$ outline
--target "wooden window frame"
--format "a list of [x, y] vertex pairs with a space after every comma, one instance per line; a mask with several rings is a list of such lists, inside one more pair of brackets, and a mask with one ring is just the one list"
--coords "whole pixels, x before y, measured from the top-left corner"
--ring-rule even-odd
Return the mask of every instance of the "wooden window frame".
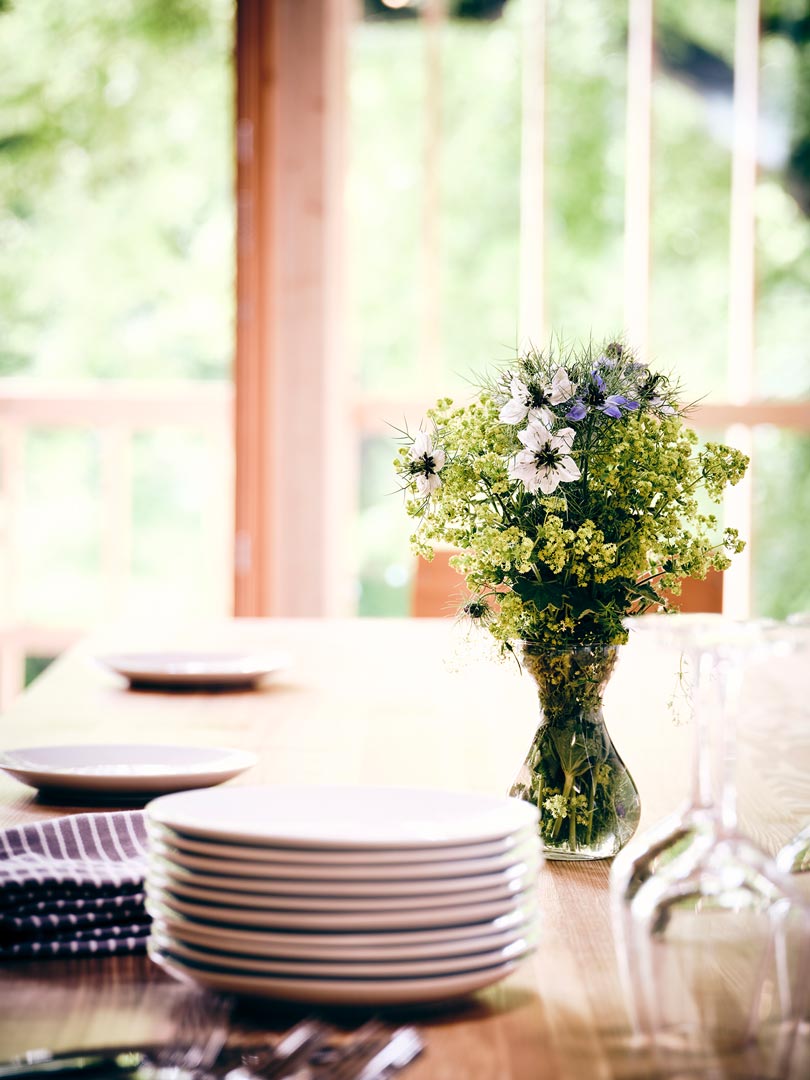
[[[354, 591], [348, 540], [353, 526], [360, 438], [383, 433], [382, 416], [422, 413], [428, 400], [387, 401], [381, 396], [351, 396], [352, 379], [344, 358], [343, 205], [347, 38], [354, 0], [237, 0], [237, 284], [235, 612], [239, 615], [352, 614]], [[729, 401], [700, 407], [691, 420], [700, 429], [726, 428], [728, 440], [751, 452], [754, 427], [764, 424], [810, 433], [810, 401], [763, 401], [754, 397], [754, 340], [756, 132], [759, 52], [759, 0], [737, 0], [732, 174], [728, 374], [735, 392]], [[644, 356], [647, 350], [651, 275], [650, 230], [654, 0], [628, 0], [627, 184], [625, 203], [625, 319], [628, 335]], [[523, 27], [525, 67], [523, 89], [520, 321], [521, 337], [544, 337], [544, 100], [545, 0], [528, 0]], [[441, 135], [435, 118], [428, 124], [424, 158], [423, 269], [425, 282], [437, 282], [440, 223], [435, 199]], [[750, 614], [751, 554], [740, 557], [725, 578], [724, 611], [738, 618]], [[441, 22], [445, 14], [444, 0], [428, 0], [423, 10], [426, 26], [425, 60], [429, 85], [439, 86]], [[750, 537], [752, 496], [750, 476], [733, 493], [726, 506], [727, 521]], [[419, 370], [424, 374], [437, 345], [435, 303], [424, 305]]]

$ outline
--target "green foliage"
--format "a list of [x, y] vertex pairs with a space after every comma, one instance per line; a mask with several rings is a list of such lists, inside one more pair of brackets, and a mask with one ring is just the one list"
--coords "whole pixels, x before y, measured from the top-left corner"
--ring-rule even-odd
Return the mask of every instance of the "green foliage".
[[[742, 546], [733, 529], [719, 533], [716, 517], [702, 513], [696, 496], [702, 491], [714, 503], [743, 476], [748, 460], [739, 451], [713, 442], [699, 449], [696, 436], [676, 411], [676, 394], [666, 379], [638, 362], [627, 347], [615, 342], [566, 350], [557, 345], [525, 354], [467, 406], [456, 407], [446, 398], [427, 414], [433, 429], [432, 444], [407, 437], [395, 464], [408, 497], [407, 510], [419, 522], [413, 541], [416, 552], [430, 559], [434, 543], [447, 543], [462, 550], [453, 563], [465, 575], [476, 605], [486, 606], [485, 623], [501, 642], [530, 641], [555, 649], [626, 641], [625, 616], [668, 604], [663, 592], [678, 589], [682, 577], [704, 577], [710, 568], [724, 570]], [[526, 401], [522, 417], [510, 414], [515, 401]]]
[[232, 346], [231, 50], [232, 0], [119, 0], [114, 4], [90, 4], [83, 0], [39, 0], [16, 5], [0, 15], [0, 70], [4, 71], [0, 106], [0, 371], [49, 376], [155, 377], [224, 376], [228, 371]]

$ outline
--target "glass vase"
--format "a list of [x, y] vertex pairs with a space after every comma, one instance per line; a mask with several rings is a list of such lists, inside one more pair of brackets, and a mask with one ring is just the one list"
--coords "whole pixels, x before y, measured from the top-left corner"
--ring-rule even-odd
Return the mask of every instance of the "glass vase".
[[596, 646], [553, 652], [533, 643], [523, 642], [518, 653], [523, 667], [536, 681], [542, 717], [525, 760], [509, 794], [534, 803], [540, 814], [540, 833], [547, 859], [565, 860], [589, 860], [613, 857], [631, 839], [640, 818], [640, 800], [634, 781], [612, 743], [603, 718], [602, 697], [617, 658], [617, 646]]

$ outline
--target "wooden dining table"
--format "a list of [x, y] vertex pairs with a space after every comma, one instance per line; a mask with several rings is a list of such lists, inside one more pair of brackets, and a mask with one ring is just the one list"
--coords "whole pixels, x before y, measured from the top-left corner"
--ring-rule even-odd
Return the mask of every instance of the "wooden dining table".
[[[256, 751], [260, 763], [233, 783], [428, 787], [505, 794], [529, 746], [539, 716], [535, 687], [512, 659], [499, 659], [486, 638], [450, 620], [244, 620], [190, 626], [114, 627], [101, 631], [56, 661], [0, 718], [0, 744], [4, 749], [48, 744], [149, 742], [236, 747]], [[411, 1080], [587, 1080], [656, 1077], [658, 1067], [633, 1037], [619, 982], [609, 911], [609, 860], [573, 863], [547, 861], [538, 876], [540, 918], [537, 951], [505, 980], [460, 1002], [407, 1014], [425, 1036], [426, 1052], [402, 1074]], [[39, 1046], [52, 1050], [157, 1041], [166, 1038], [172, 1002], [187, 991], [143, 955], [12, 961], [0, 965], [0, 1060]], [[739, 733], [738, 780], [742, 828], [773, 853], [810, 819], [809, 655], [790, 654], [748, 670]], [[606, 693], [605, 712], [610, 732], [642, 795], [642, 830], [678, 805], [689, 787], [691, 731], [678, 654], [648, 634], [632, 635]], [[181, 650], [290, 654], [290, 666], [248, 692], [135, 692], [94, 658], [111, 652]], [[0, 828], [89, 810], [86, 805], [56, 805], [0, 773]], [[234, 1017], [234, 1038], [280, 1033], [306, 1010], [269, 1001], [240, 1004]], [[790, 1077], [810, 1077], [810, 1037], [803, 1033]], [[348, 1030], [359, 1018], [337, 1014], [333, 1019]]]

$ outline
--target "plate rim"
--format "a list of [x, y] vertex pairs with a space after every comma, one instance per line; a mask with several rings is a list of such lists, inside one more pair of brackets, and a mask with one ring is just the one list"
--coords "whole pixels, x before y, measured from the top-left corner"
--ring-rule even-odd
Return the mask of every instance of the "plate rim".
[[[220, 906], [191, 901], [172, 895], [167, 906], [180, 913], [210, 924], [254, 930], [297, 929], [359, 930], [364, 928], [382, 930], [443, 928], [479, 922], [495, 918], [516, 909], [523, 909], [535, 894], [535, 890], [528, 889], [502, 900], [486, 902], [479, 904], [397, 911], [352, 913], [306, 912], [268, 909], [261, 912], [253, 912], [243, 909], [225, 910]], [[153, 899], [166, 903], [164, 892], [150, 889], [147, 882], [146, 909], [151, 915], [150, 906]]]
[[[150, 960], [174, 977], [183, 981], [205, 985], [247, 995], [319, 1004], [353, 1004], [398, 1005], [427, 1003], [464, 997], [503, 979], [519, 968], [522, 960], [509, 961], [502, 965], [456, 976], [438, 976], [428, 979], [358, 980], [354, 984], [343, 980], [298, 980], [281, 976], [270, 979], [251, 976], [224, 977], [230, 985], [223, 986], [223, 975], [197, 968], [198, 979], [194, 979], [195, 969], [162, 954], [158, 948], [147, 945]], [[343, 987], [344, 993], [335, 998], [330, 993]], [[347, 995], [346, 991], [349, 986], [354, 992]]]
[[[249, 785], [207, 793], [207, 797], [223, 797], [226, 790], [232, 793], [238, 791], [242, 798], [267, 796], [272, 791], [280, 796], [306, 793], [306, 800], [328, 806], [328, 800], [350, 791], [384, 798], [393, 794], [426, 797], [434, 796], [479, 799], [490, 802], [494, 821], [488, 824], [486, 809], [480, 811], [483, 818], [475, 833], [437, 833], [432, 836], [423, 834], [410, 837], [353, 837], [295, 834], [290, 830], [283, 836], [283, 829], [272, 832], [246, 828], [244, 822], [237, 826], [212, 822], [202, 824], [186, 817], [182, 824], [172, 810], [173, 802], [191, 797], [193, 793], [185, 792], [174, 793], [155, 800], [147, 808], [147, 820], [200, 837], [212, 837], [239, 842], [243, 839], [271, 841], [273, 847], [293, 847], [299, 849], [323, 848], [329, 850], [390, 850], [470, 845], [510, 837], [537, 822], [538, 812], [534, 805], [519, 799], [506, 796], [403, 786], [386, 787], [358, 785], [275, 785], [260, 787]], [[511, 823], [497, 824], [499, 815], [512, 818]]]
[[[182, 920], [161, 914], [153, 922], [176, 940], [191, 944], [238, 954], [248, 949], [253, 956], [274, 956], [278, 958], [300, 958], [351, 959], [358, 956], [366, 959], [379, 961], [401, 957], [424, 958], [471, 954], [488, 951], [492, 943], [507, 945], [518, 938], [538, 934], [537, 918], [525, 917], [500, 930], [483, 930], [476, 936], [425, 941], [362, 944], [341, 942], [334, 944], [317, 940], [318, 935], [299, 935], [300, 941], [264, 942], [260, 934], [248, 935], [248, 940], [233, 940], [228, 932], [217, 934], [215, 928], [186, 919]], [[329, 939], [335, 935], [320, 935]], [[358, 935], [343, 935], [350, 938]]]
[[[259, 757], [255, 752], [234, 747], [227, 747], [148, 742], [130, 742], [92, 742], [45, 744], [34, 746], [6, 748], [0, 752], [0, 769], [24, 784], [39, 790], [80, 791], [93, 791], [115, 793], [136, 793], [151, 797], [179, 793], [178, 789], [167, 788], [165, 784], [183, 781], [186, 790], [222, 782], [248, 770], [259, 762]], [[185, 753], [203, 750], [213, 752], [219, 756], [195, 769], [175, 763], [161, 772], [131, 772], [126, 774], [106, 772], [74, 772], [70, 767], [14, 761], [11, 755], [34, 754], [41, 751], [103, 751], [113, 749], [179, 750]]]
[[[313, 977], [339, 980], [365, 978], [397, 979], [402, 978], [433, 977], [445, 974], [459, 974], [512, 961], [520, 961], [537, 946], [526, 936], [517, 937], [514, 942], [496, 949], [442, 958], [432, 957], [410, 961], [358, 961], [356, 965], [350, 961], [330, 961], [289, 958], [262, 958], [243, 956], [214, 948], [208, 949], [175, 939], [172, 935], [153, 929], [150, 935], [158, 947], [171, 953], [174, 946], [183, 958], [182, 950], [187, 950], [193, 955], [185, 957], [195, 963], [224, 968], [237, 974], [254, 974], [260, 977]], [[240, 970], [237, 963], [244, 961], [250, 965], [265, 965], [271, 969], [275, 960], [279, 965], [300, 970], [276, 971], [250, 968]], [[465, 955], [472, 960], [472, 964], [455, 970], [451, 967], [444, 971], [429, 972], [430, 964], [437, 963], [444, 967], [461, 962]], [[365, 969], [392, 965], [399, 970], [374, 973], [366, 970], [351, 972], [352, 968]], [[402, 970], [415, 965], [424, 970]], [[315, 969], [334, 967], [333, 972]], [[206, 950], [212, 954], [210, 961], [205, 955]], [[203, 954], [195, 958], [194, 952]]]

